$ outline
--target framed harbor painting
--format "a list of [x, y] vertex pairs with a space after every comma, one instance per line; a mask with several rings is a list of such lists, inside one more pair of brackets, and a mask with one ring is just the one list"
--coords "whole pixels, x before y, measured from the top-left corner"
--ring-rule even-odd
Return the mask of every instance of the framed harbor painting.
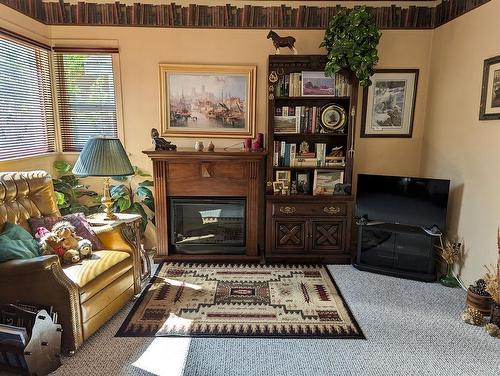
[[160, 64], [160, 96], [161, 122], [162, 136], [231, 138], [254, 137], [255, 133], [255, 96], [256, 66], [189, 65], [169, 64]]
[[495, 120], [500, 119], [500, 56], [496, 56], [485, 60], [483, 70], [483, 77], [480, 108], [479, 120]]
[[371, 77], [372, 85], [364, 88], [363, 95], [363, 101], [361, 125], [361, 137], [387, 137], [412, 138], [413, 122], [419, 69], [380, 69], [375, 71], [374, 75]]

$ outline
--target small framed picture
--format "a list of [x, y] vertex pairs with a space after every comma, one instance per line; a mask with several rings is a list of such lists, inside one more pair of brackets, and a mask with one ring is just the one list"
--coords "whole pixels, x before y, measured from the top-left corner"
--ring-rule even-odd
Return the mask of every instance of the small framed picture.
[[335, 85], [333, 77], [326, 77], [323, 71], [302, 71], [302, 96], [334, 96], [335, 92]]
[[500, 119], [500, 56], [496, 56], [485, 60], [483, 70], [483, 77], [481, 97], [479, 120], [495, 120]]
[[298, 172], [297, 175], [297, 193], [301, 194], [305, 194], [309, 193], [309, 173], [305, 172]]
[[313, 195], [333, 195], [334, 193], [336, 184], [343, 184], [344, 172], [341, 170], [322, 170], [318, 169], [314, 171]]
[[277, 181], [273, 182], [273, 190], [274, 194], [281, 194], [284, 188], [284, 182], [282, 181]]
[[282, 181], [286, 187], [290, 185], [291, 178], [291, 174], [290, 170], [278, 170], [280, 171], [276, 171], [276, 181]]
[[282, 134], [297, 133], [297, 121], [295, 117], [296, 116], [275, 116], [274, 119], [274, 133], [278, 134]]
[[412, 134], [414, 113], [419, 69], [381, 69], [375, 71], [375, 74], [371, 77], [372, 85], [364, 89], [363, 94], [363, 100], [361, 126], [361, 137], [388, 137], [411, 138]]

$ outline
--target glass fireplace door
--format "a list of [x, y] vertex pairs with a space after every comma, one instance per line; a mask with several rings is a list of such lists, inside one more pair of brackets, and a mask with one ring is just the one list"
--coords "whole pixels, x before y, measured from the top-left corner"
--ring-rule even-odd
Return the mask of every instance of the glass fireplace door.
[[245, 199], [235, 198], [203, 198], [193, 197], [191, 198], [170, 198], [170, 245], [173, 252], [188, 254], [245, 254]]

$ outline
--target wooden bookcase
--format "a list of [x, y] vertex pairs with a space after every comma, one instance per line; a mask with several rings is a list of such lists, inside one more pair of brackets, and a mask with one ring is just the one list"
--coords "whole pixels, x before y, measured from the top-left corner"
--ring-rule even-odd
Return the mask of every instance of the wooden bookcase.
[[[358, 84], [349, 71], [340, 72], [338, 80], [349, 84], [348, 95], [336, 96], [321, 96], [283, 95], [283, 85], [279, 83], [290, 73], [314, 72], [323, 71], [326, 63], [326, 55], [270, 55], [268, 63], [268, 152], [266, 173], [268, 185], [266, 192], [266, 260], [278, 262], [311, 262], [350, 263], [352, 258], [351, 247], [351, 231], [354, 201], [352, 194], [313, 195], [313, 190], [315, 170], [343, 172], [343, 184], [351, 184], [354, 153], [354, 129], [356, 110]], [[315, 151], [316, 144], [326, 144], [326, 155], [335, 147], [341, 146], [346, 161], [343, 166], [297, 166], [296, 158], [293, 164], [287, 150], [284, 166], [276, 166], [275, 142], [296, 145], [297, 157], [302, 141], [308, 142], [310, 152]], [[311, 133], [312, 127], [299, 126], [296, 133], [277, 133], [275, 117], [279, 108], [283, 114], [283, 107], [287, 107], [289, 116], [291, 110], [295, 114], [297, 107], [302, 107], [301, 113], [307, 107], [311, 108], [305, 118], [311, 123], [316, 118], [315, 133]], [[301, 193], [285, 195], [273, 193], [269, 183], [277, 180], [276, 171], [290, 171], [290, 181], [297, 181], [297, 174], [307, 174], [309, 178], [309, 189]], [[346, 119], [345, 127], [334, 132], [326, 132], [320, 127], [321, 109], [330, 104], [335, 104], [345, 109]], [[292, 94], [300, 94], [295, 86]], [[290, 77], [286, 94], [290, 92]], [[297, 75], [292, 79], [295, 85]]]

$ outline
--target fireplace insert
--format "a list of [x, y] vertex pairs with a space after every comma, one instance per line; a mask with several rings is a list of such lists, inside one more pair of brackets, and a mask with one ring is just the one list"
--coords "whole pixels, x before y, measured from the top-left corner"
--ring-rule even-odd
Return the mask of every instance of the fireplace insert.
[[170, 248], [173, 253], [194, 254], [245, 254], [245, 235], [246, 203], [245, 198], [228, 198], [224, 197], [216, 198], [185, 197], [180, 198], [170, 198]]

